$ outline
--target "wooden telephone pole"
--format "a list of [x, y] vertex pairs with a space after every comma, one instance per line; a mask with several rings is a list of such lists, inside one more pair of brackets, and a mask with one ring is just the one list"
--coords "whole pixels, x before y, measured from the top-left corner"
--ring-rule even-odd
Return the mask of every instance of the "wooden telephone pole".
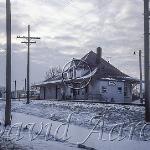
[[15, 87], [14, 94], [14, 98], [17, 99], [17, 81], [15, 79], [14, 83]]
[[140, 76], [140, 102], [143, 103], [143, 87], [142, 74], [142, 52], [143, 51], [139, 50], [139, 62]]
[[150, 14], [149, 7], [149, 0], [144, 0], [144, 62], [145, 78], [145, 120], [148, 122], [150, 122], [150, 58], [149, 54], [150, 56], [149, 43], [149, 18]]
[[34, 43], [36, 43], [36, 41], [31, 41], [32, 39], [36, 40], [41, 38], [39, 37], [31, 37], [30, 34], [30, 25], [28, 25], [28, 36], [17, 36], [17, 38], [21, 38], [26, 40], [28, 41], [22, 42], [20, 43], [27, 44], [28, 49], [27, 58], [27, 100], [26, 104], [29, 104], [30, 102], [29, 98], [30, 100], [30, 45]]
[[[142, 52], [143, 51], [139, 50], [139, 64], [140, 78], [140, 102], [143, 103], [143, 77], [142, 74], [143, 76], [142, 69]], [[136, 53], [134, 50], [134, 55], [136, 55]]]
[[6, 34], [7, 38], [6, 36], [7, 41], [6, 56], [6, 99], [5, 114], [5, 126], [10, 125], [11, 125], [11, 7], [10, 0], [6, 0], [6, 32], [7, 36]]

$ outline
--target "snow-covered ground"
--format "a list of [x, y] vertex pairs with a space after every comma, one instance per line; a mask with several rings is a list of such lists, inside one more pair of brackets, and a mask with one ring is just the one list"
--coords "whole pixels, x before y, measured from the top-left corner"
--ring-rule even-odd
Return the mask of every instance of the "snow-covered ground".
[[[146, 130], [146, 135], [145, 139], [140, 139], [140, 131], [144, 125], [143, 120], [144, 122], [144, 107], [134, 106], [130, 106], [98, 104], [80, 103], [73, 102], [53, 101], [43, 100], [33, 101], [28, 105], [26, 105], [24, 100], [20, 101], [16, 100], [12, 102], [12, 124], [18, 123], [22, 122], [24, 126], [28, 123], [37, 123], [37, 130], [39, 130], [41, 121], [45, 125], [48, 123], [52, 123], [53, 130], [51, 134], [53, 135], [49, 141], [45, 141], [43, 135], [45, 135], [43, 132], [35, 141], [30, 141], [29, 138], [28, 129], [22, 131], [24, 138], [18, 142], [14, 141], [16, 143], [28, 149], [34, 149], [39, 150], [37, 149], [49, 150], [50, 148], [54, 150], [64, 149], [67, 150], [71, 149], [75, 150], [80, 148], [77, 148], [77, 142], [84, 140], [91, 130], [96, 124], [103, 114], [106, 114], [104, 121], [105, 125], [104, 126], [104, 132], [103, 136], [106, 140], [105, 142], [101, 139], [98, 140], [99, 134], [97, 133], [93, 134], [87, 141], [84, 145], [88, 147], [92, 147], [96, 149], [100, 149], [109, 150], [113, 149], [120, 150], [129, 149], [133, 150], [142, 149], [146, 150], [150, 145], [150, 141], [142, 141], [148, 139], [150, 131], [147, 126]], [[130, 127], [126, 128], [122, 134], [127, 136], [124, 140], [120, 141], [116, 140], [114, 141], [110, 141], [109, 137], [111, 129], [116, 124], [122, 123], [125, 122], [127, 126], [132, 123], [139, 123], [137, 126], [133, 136], [133, 140], [129, 140], [130, 131]], [[73, 113], [70, 122], [69, 132], [68, 133], [71, 138], [65, 142], [60, 140], [56, 140], [54, 135], [57, 128], [61, 123], [65, 123], [69, 114]], [[3, 115], [5, 105], [4, 101], [0, 101], [1, 120], [5, 120], [3, 119], [4, 113]], [[102, 122], [100, 119], [100, 125], [96, 127], [96, 131], [100, 131]], [[115, 131], [113, 137], [116, 136], [118, 131]], [[93, 121], [90, 120], [94, 117]]]
[[[144, 107], [132, 106], [127, 106], [103, 104], [98, 104], [92, 103], [94, 104], [86, 103], [71, 102], [55, 101], [39, 100], [37, 101], [33, 101], [28, 105], [27, 106], [25, 101], [13, 101], [12, 104], [12, 111], [15, 112], [23, 113], [40, 117], [53, 120], [53, 121], [57, 121], [64, 122], [70, 113], [74, 112], [74, 115], [72, 116], [71, 123], [75, 125], [83, 126], [84, 127], [91, 128], [94, 126], [89, 121], [92, 117], [104, 114], [105, 111], [107, 111], [107, 121], [106, 119], [107, 125], [112, 124], [119, 123], [123, 121], [128, 122], [135, 122], [144, 121]], [[4, 108], [5, 105], [4, 102], [0, 102], [0, 108]]]

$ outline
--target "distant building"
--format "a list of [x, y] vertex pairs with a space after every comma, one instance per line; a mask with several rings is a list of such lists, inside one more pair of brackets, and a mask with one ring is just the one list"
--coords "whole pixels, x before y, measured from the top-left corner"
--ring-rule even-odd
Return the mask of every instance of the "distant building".
[[[92, 72], [88, 76], [86, 68], [82, 69], [72, 70], [68, 70], [68, 74], [70, 77], [73, 73], [75, 77], [77, 74], [82, 74], [82, 75], [85, 79], [92, 78], [88, 85], [82, 89], [74, 89], [68, 86], [62, 82], [62, 75], [56, 76], [58, 77], [51, 78], [35, 86], [40, 87], [40, 99], [60, 99], [87, 100], [92, 100], [112, 102], [123, 103], [131, 102], [132, 100], [132, 91], [134, 87], [138, 84], [139, 84], [139, 80], [131, 77], [123, 73], [101, 57], [102, 53], [101, 47], [97, 48], [97, 53], [91, 51], [82, 58], [80, 59], [86, 62], [90, 67]], [[80, 77], [76, 77], [76, 80], [81, 80], [81, 78]], [[71, 84], [71, 79], [67, 81]], [[80, 64], [76, 64], [77, 66], [82, 65]]]
[[26, 96], [26, 91], [24, 90], [18, 90], [16, 91], [12, 91], [11, 93], [11, 97], [12, 99], [25, 98]]
[[0, 99], [1, 99], [5, 98], [5, 91], [6, 91], [5, 87], [0, 87]]
[[[28, 97], [27, 96], [26, 91], [24, 90], [18, 90], [16, 91], [12, 91], [11, 93], [12, 99], [20, 99]], [[40, 94], [38, 90], [30, 90], [30, 98], [33, 99], [39, 99], [39, 96]]]

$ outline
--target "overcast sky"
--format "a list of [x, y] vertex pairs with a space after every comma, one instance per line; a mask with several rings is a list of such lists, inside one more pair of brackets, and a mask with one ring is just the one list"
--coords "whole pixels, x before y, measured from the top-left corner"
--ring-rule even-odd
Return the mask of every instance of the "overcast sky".
[[[115, 66], [122, 71], [134, 77], [138, 77], [138, 56], [133, 56], [133, 51], [136, 50], [143, 49], [143, 0], [70, 0], [11, 0], [12, 6], [12, 86], [14, 87], [13, 81], [17, 79], [18, 87], [19, 88], [23, 87], [24, 81], [26, 74], [26, 65], [27, 49], [26, 45], [20, 44], [21, 40], [15, 38], [18, 35], [27, 35], [27, 25], [31, 24], [31, 32], [32, 36], [40, 36], [42, 40], [38, 40], [36, 45], [31, 45], [31, 82], [38, 82], [44, 80], [44, 76], [49, 67], [55, 66], [59, 66], [63, 67], [72, 57], [80, 58], [91, 50], [95, 51], [98, 46], [102, 47], [103, 51], [103, 58], [109, 61]], [[5, 33], [5, 0], [0, 0], [0, 49], [4, 50], [6, 46]], [[1, 51], [0, 54], [0, 85], [5, 85], [5, 52]]]

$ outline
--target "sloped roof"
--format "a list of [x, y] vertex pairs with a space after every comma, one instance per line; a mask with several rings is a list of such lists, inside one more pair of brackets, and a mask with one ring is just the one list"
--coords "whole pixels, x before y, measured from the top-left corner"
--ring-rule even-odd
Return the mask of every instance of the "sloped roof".
[[95, 52], [91, 51], [83, 57], [82, 60], [86, 61], [91, 68], [92, 70], [97, 67], [99, 67], [98, 72], [97, 70], [96, 75], [102, 78], [106, 77], [105, 78], [111, 77], [116, 78], [124, 77], [122, 78], [126, 77], [130, 77], [129, 76], [119, 70], [108, 62], [102, 58], [100, 58], [100, 62], [98, 65], [96, 62], [96, 56], [97, 54]]
[[85, 55], [85, 56], [80, 59], [83, 60], [88, 63], [88, 64], [91, 68], [91, 69], [96, 67], [97, 66], [96, 61], [96, 53], [95, 53], [92, 51], [90, 51], [90, 52]]
[[44, 82], [54, 81], [57, 80], [61, 80], [62, 78], [62, 74], [60, 74], [56, 76], [45, 80]]
[[[134, 83], [135, 82], [139, 82], [139, 80], [137, 79], [135, 79], [122, 72], [111, 64], [102, 58], [100, 58], [100, 62], [101, 63], [97, 64], [96, 59], [97, 54], [95, 52], [91, 51], [90, 52], [85, 55], [85, 56], [80, 59], [84, 61], [87, 63], [93, 72], [95, 69], [98, 70], [94, 73], [93, 78], [98, 79], [115, 79], [123, 81], [129, 81]], [[45, 83], [43, 84], [53, 83], [57, 83], [61, 82], [62, 78], [62, 74], [59, 74], [59, 75], [53, 78], [50, 78], [44, 81], [42, 84]], [[80, 64], [80, 62], [76, 61], [77, 65]], [[82, 61], [81, 63], [82, 64]]]

